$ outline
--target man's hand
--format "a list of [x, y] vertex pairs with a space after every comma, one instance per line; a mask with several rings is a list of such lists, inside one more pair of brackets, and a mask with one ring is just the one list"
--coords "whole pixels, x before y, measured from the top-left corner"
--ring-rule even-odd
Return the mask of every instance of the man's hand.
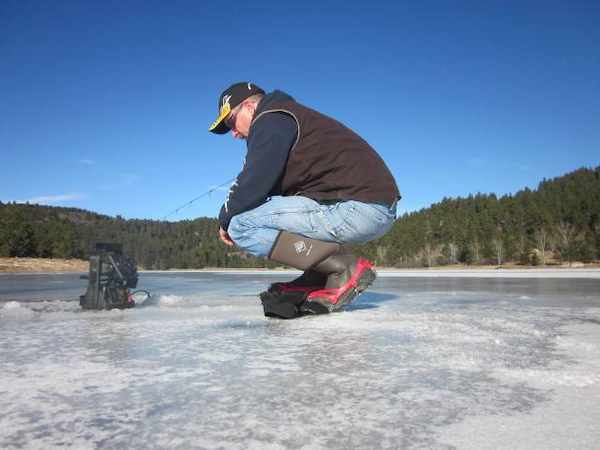
[[229, 246], [233, 246], [234, 244], [233, 240], [231, 238], [227, 232], [220, 227], [219, 231], [219, 235], [222, 242]]

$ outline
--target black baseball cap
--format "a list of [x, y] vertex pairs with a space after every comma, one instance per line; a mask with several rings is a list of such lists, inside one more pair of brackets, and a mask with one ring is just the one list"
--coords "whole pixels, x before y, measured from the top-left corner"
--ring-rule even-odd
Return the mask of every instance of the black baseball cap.
[[233, 109], [249, 97], [256, 94], [264, 95], [266, 93], [261, 88], [254, 84], [249, 82], [239, 82], [230, 86], [220, 95], [218, 103], [218, 117], [209, 128], [209, 131], [218, 134], [225, 134], [231, 130], [225, 123], [225, 119]]

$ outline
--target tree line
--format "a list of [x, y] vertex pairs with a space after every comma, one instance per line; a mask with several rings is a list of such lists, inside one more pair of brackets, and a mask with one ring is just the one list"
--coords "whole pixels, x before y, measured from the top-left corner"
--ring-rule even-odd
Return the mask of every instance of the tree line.
[[458, 263], [469, 264], [490, 264], [501, 265], [508, 262], [530, 265], [543, 265], [549, 263], [570, 263], [575, 260], [587, 263], [600, 259], [600, 166], [594, 169], [583, 168], [556, 178], [542, 181], [535, 190], [524, 189], [514, 194], [498, 197], [493, 194], [478, 194], [456, 199], [445, 198], [440, 202], [419, 211], [406, 214], [397, 221], [391, 231], [381, 239], [368, 244], [361, 250], [381, 264], [399, 267], [426, 267]]
[[[600, 167], [593, 169], [583, 168], [554, 179], [543, 180], [535, 190], [526, 189], [499, 198], [493, 194], [477, 194], [464, 198], [447, 198], [422, 210], [405, 214], [396, 221], [390, 232], [380, 239], [354, 248], [356, 252], [373, 260], [380, 266], [417, 267], [452, 264], [503, 264], [509, 262], [531, 265], [542, 265], [552, 262], [591, 261], [600, 259]], [[218, 238], [218, 221], [210, 217], [176, 222], [132, 219], [102, 215], [80, 209], [0, 202], [0, 256], [87, 259], [93, 251], [96, 242], [118, 242], [123, 244], [124, 251], [146, 269], [225, 267], [274, 267], [279, 264], [224, 246]]]
[[96, 242], [114, 242], [122, 244], [124, 253], [134, 258], [141, 267], [148, 269], [164, 270], [172, 268], [237, 267], [269, 267], [272, 262], [250, 256], [223, 245], [218, 238], [218, 220], [210, 218], [201, 218], [176, 222], [131, 219], [127, 220], [119, 216], [112, 217], [91, 212], [82, 209], [11, 203], [5, 204], [0, 203], [0, 256], [16, 257], [71, 258], [87, 259], [94, 251]]

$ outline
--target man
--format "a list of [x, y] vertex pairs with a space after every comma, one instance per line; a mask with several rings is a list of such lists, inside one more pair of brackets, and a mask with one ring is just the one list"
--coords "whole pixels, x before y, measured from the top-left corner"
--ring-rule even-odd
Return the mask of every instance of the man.
[[267, 94], [253, 83], [240, 82], [228, 87], [219, 98], [218, 107], [219, 115], [208, 130], [219, 135], [232, 131], [234, 138], [247, 140], [247, 153], [243, 168], [232, 187], [219, 215], [221, 240], [229, 246], [236, 245], [257, 256], [264, 256], [304, 271], [302, 276], [288, 283], [275, 283], [261, 296], [266, 315], [292, 317], [305, 313], [323, 313], [338, 310], [350, 302], [374, 281], [375, 273], [369, 261], [341, 251], [341, 244], [359, 244], [381, 237], [390, 229], [395, 219], [396, 205], [400, 195], [393, 177], [380, 156], [358, 135], [337, 121], [298, 103], [290, 96], [278, 90]]

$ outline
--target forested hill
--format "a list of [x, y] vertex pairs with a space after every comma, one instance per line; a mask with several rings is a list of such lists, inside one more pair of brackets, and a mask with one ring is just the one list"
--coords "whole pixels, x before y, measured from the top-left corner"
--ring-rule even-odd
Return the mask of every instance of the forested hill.
[[[357, 248], [358, 252], [375, 260], [378, 265], [402, 267], [428, 266], [461, 262], [469, 264], [517, 262], [525, 264], [543, 264], [548, 262], [577, 260], [587, 262], [600, 259], [600, 167], [593, 169], [584, 168], [554, 179], [542, 181], [536, 190], [527, 189], [498, 198], [493, 194], [476, 194], [466, 198], [444, 199], [428, 208], [401, 216], [387, 235], [378, 240]], [[219, 267], [262, 267], [275, 265], [268, 261], [251, 257], [223, 245], [218, 238], [218, 223], [216, 219], [202, 218], [172, 223], [148, 220], [129, 220], [102, 215], [79, 209], [8, 203], [0, 205], [0, 256], [21, 256], [87, 259], [96, 242], [121, 242], [126, 253], [134, 257], [141, 266], [150, 269]]]
[[75, 258], [87, 259], [94, 248], [96, 242], [122, 242], [125, 254], [135, 258], [139, 265], [147, 269], [222, 267], [265, 267], [265, 261], [249, 257], [222, 244], [218, 238], [219, 225], [217, 219], [203, 218], [173, 222], [146, 220], [126, 220], [119, 216], [111, 217], [79, 209], [22, 204], [0, 204], [0, 256]]
[[507, 195], [500, 198], [493, 194], [477, 194], [464, 198], [452, 199], [446, 198], [426, 209], [405, 215], [397, 221], [391, 232], [383, 238], [367, 246], [368, 254], [387, 264], [398, 266], [427, 266], [460, 262], [470, 264], [502, 264], [509, 261], [519, 263], [536, 265], [551, 262], [568, 262], [575, 260], [589, 262], [600, 259], [600, 166], [593, 169], [583, 168], [557, 178], [542, 181], [536, 190], [524, 189], [513, 195]]

